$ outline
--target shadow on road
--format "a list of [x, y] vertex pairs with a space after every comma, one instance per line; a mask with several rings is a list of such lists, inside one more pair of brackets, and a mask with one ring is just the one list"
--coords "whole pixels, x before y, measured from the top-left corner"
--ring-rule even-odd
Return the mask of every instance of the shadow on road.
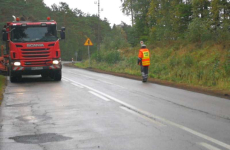
[[28, 83], [43, 82], [52, 82], [57, 83], [61, 81], [53, 81], [55, 80], [49, 77], [44, 78], [40, 76], [23, 76], [20, 80], [19, 78], [17, 82], [15, 82], [13, 83], [19, 84]]

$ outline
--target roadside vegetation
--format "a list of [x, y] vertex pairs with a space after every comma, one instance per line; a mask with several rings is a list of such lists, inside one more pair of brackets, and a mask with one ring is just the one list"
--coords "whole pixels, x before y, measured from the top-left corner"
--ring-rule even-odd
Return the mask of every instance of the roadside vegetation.
[[[149, 77], [162, 80], [171, 81], [177, 83], [183, 83], [194, 86], [206, 87], [217, 90], [226, 90], [230, 91], [230, 44], [224, 43], [217, 44], [205, 43], [201, 45], [199, 44], [182, 44], [178, 42], [162, 45], [148, 45], [151, 53], [151, 65], [149, 69]], [[76, 63], [75, 65], [82, 68], [86, 68], [90, 67], [113, 72], [125, 73], [133, 75], [141, 76], [140, 72], [140, 68], [137, 64], [137, 58], [139, 47], [134, 48], [125, 48], [115, 51], [111, 51], [101, 50], [99, 57], [93, 56], [91, 62], [91, 66], [89, 66], [89, 62], [88, 60], [81, 62]]]
[[[190, 85], [210, 88], [218, 90], [226, 90], [230, 91], [230, 13], [230, 0], [187, 0], [183, 1], [179, 0], [165, 1], [147, 0], [149, 1], [131, 0], [122, 0], [122, 9], [125, 14], [131, 14], [133, 22], [133, 25], [131, 29], [127, 28], [123, 25], [114, 27], [113, 30], [117, 30], [122, 29], [126, 35], [133, 35], [131, 36], [119, 36], [130, 45], [125, 47], [121, 45], [113, 45], [114, 43], [118, 43], [116, 38], [112, 37], [115, 35], [110, 35], [112, 41], [108, 42], [105, 37], [102, 41], [101, 50], [99, 54], [92, 57], [92, 67], [104, 70], [131, 74], [140, 76], [140, 70], [137, 61], [139, 47], [139, 41], [143, 40], [151, 52], [151, 63], [149, 76], [157, 79], [175, 82], [176, 83], [184, 83]], [[77, 66], [84, 67], [88, 67], [88, 60], [84, 60], [82, 64], [76, 64]]]
[[4, 76], [0, 75], [0, 106], [3, 98], [3, 94], [6, 82], [6, 78]]

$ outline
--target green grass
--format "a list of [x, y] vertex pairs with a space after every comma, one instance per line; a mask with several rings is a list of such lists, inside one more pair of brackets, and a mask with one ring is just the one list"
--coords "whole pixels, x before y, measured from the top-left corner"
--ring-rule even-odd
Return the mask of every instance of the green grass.
[[0, 75], [0, 106], [3, 98], [3, 94], [5, 85], [6, 78], [4, 76]]

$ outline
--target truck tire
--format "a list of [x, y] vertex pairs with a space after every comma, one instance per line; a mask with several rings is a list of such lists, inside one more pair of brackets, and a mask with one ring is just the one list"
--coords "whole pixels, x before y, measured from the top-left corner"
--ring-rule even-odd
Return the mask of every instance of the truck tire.
[[21, 81], [22, 77], [21, 75], [16, 75], [12, 74], [11, 70], [9, 70], [10, 83], [11, 81], [13, 83]]
[[57, 81], [61, 81], [62, 75], [62, 71], [60, 70], [58, 71], [54, 74], [54, 80]]
[[14, 83], [17, 82], [17, 77], [13, 75], [12, 75], [11, 71], [9, 72], [10, 82]]
[[11, 68], [9, 68], [9, 72], [10, 82], [14, 83], [17, 82], [17, 77], [12, 74]]
[[17, 82], [17, 77], [13, 76], [10, 76], [10, 82], [14, 83]]

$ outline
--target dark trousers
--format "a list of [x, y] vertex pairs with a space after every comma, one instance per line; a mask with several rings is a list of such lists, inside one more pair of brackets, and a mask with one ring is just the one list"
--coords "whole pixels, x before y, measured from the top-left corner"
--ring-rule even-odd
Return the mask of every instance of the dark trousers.
[[148, 70], [149, 66], [141, 66], [141, 71], [143, 79], [147, 79], [148, 77]]

